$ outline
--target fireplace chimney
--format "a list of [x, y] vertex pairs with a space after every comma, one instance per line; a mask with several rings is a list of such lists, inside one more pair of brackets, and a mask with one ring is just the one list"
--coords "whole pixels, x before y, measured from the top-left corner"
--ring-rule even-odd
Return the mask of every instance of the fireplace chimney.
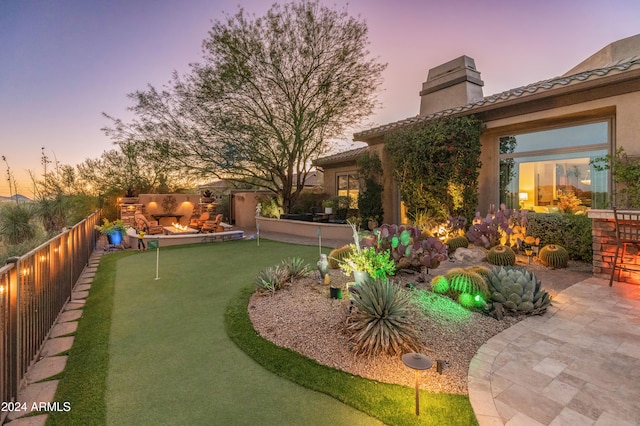
[[451, 108], [465, 105], [483, 99], [482, 87], [484, 83], [480, 77], [480, 73], [476, 70], [474, 60], [466, 55], [453, 60], [429, 70], [427, 80], [423, 83], [421, 92], [420, 117]]

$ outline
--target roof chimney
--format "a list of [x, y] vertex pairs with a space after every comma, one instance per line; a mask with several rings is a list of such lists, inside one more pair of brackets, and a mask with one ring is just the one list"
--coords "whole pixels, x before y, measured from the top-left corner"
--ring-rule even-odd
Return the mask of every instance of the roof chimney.
[[484, 83], [480, 77], [480, 73], [476, 70], [474, 60], [466, 55], [453, 60], [429, 70], [427, 80], [423, 84], [421, 93], [420, 117], [437, 112], [481, 100], [483, 96], [482, 87]]

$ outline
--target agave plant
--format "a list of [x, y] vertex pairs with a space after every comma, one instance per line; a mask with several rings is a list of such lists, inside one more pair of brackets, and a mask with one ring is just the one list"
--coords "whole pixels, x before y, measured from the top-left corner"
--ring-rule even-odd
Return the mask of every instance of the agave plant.
[[547, 308], [551, 303], [551, 298], [547, 292], [541, 289], [541, 283], [533, 273], [529, 272], [522, 268], [514, 267], [502, 267], [491, 270], [487, 277], [491, 300], [490, 313], [495, 316], [500, 316], [504, 310], [527, 315], [540, 314], [545, 312]]
[[347, 317], [347, 331], [350, 336], [349, 338], [353, 345], [353, 352], [357, 355], [373, 356], [379, 354], [391, 354], [395, 355], [418, 350], [419, 342], [411, 315], [411, 301], [409, 293], [405, 291], [390, 281], [386, 280], [373, 280], [361, 285], [358, 292], [353, 294], [353, 308]]

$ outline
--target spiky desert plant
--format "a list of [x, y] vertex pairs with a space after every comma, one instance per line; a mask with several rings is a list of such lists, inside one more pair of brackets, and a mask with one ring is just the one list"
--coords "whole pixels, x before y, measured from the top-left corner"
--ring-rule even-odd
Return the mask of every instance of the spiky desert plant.
[[34, 210], [30, 204], [23, 203], [19, 204], [8, 203], [0, 207], [0, 239], [10, 245], [19, 245], [33, 238], [36, 234], [36, 228], [31, 220], [36, 216]]
[[311, 266], [306, 263], [302, 258], [296, 257], [292, 257], [283, 260], [281, 264], [288, 272], [288, 280], [292, 281], [296, 279], [307, 277], [311, 271]]
[[263, 269], [256, 278], [255, 282], [259, 290], [263, 292], [269, 292], [273, 295], [278, 290], [284, 287], [289, 277], [289, 270], [281, 265], [276, 265]]
[[478, 273], [467, 269], [459, 268], [453, 268], [446, 273], [445, 275], [450, 285], [450, 293], [457, 298], [460, 294], [480, 295], [485, 297], [489, 294], [486, 280]]
[[348, 244], [343, 246], [335, 248], [330, 252], [328, 257], [329, 265], [331, 269], [338, 269], [341, 262], [347, 257], [351, 255], [352, 248], [350, 244]]
[[472, 266], [465, 268], [466, 270], [477, 273], [478, 274], [484, 278], [487, 282], [488, 284], [488, 279], [490, 272], [491, 274], [491, 269], [487, 267], [478, 265], [474, 266]]
[[461, 248], [467, 248], [469, 244], [469, 243], [468, 239], [464, 236], [455, 236], [457, 237], [448, 238], [450, 239], [446, 240], [446, 244], [448, 248], [449, 253], [453, 253], [456, 249]]
[[443, 294], [448, 292], [450, 288], [449, 282], [445, 276], [441, 275], [434, 277], [431, 282], [431, 286], [432, 290], [433, 291], [437, 293]]
[[515, 265], [516, 260], [516, 256], [514, 251], [509, 247], [502, 245], [498, 245], [493, 247], [488, 251], [487, 256], [487, 261], [491, 264], [499, 266], [511, 266]]
[[373, 356], [379, 354], [389, 354], [394, 355], [419, 350], [419, 341], [411, 314], [411, 302], [409, 293], [385, 278], [384, 280], [373, 280], [359, 286], [358, 292], [352, 295], [353, 308], [347, 318], [346, 330], [353, 345], [352, 351], [357, 355]]
[[566, 268], [568, 263], [569, 257], [568, 251], [563, 247], [559, 245], [555, 244], [550, 244], [543, 247], [540, 251], [538, 255], [541, 262], [546, 266], [557, 268]]
[[541, 283], [535, 275], [522, 268], [514, 267], [501, 267], [492, 269], [488, 280], [488, 284], [490, 292], [490, 314], [495, 316], [500, 315], [504, 311], [509, 311], [528, 315], [544, 313], [551, 302], [551, 298], [546, 291], [541, 289]]

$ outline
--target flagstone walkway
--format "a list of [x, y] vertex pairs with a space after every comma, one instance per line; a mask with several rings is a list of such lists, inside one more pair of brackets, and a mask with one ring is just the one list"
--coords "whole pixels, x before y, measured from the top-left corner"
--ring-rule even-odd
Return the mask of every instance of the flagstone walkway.
[[38, 361], [30, 367], [26, 375], [26, 386], [18, 394], [17, 401], [26, 403], [26, 411], [13, 412], [9, 414], [6, 425], [17, 426], [44, 426], [48, 415], [42, 414], [25, 417], [34, 405], [53, 402], [59, 381], [47, 379], [63, 372], [66, 365], [67, 356], [61, 354], [71, 349], [79, 321], [82, 317], [85, 300], [88, 296], [91, 285], [97, 271], [101, 256], [104, 252], [104, 241], [93, 251], [88, 264], [83, 271], [74, 288], [70, 299], [63, 309], [44, 344]]

